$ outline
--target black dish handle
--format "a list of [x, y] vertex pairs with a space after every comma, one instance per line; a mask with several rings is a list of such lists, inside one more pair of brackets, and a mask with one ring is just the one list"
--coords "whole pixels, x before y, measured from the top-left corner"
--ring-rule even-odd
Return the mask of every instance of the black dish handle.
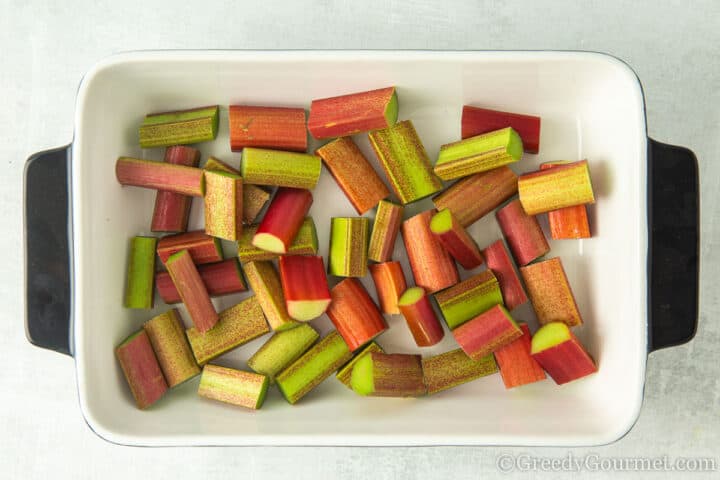
[[669, 145], [648, 138], [648, 210], [649, 232], [648, 273], [649, 288], [648, 293], [649, 316], [648, 321], [648, 352], [689, 342], [696, 333], [698, 321], [699, 227], [699, 196], [697, 160], [693, 152], [685, 148]]
[[31, 344], [72, 356], [71, 305], [71, 239], [69, 187], [70, 145], [32, 155], [26, 162], [24, 177], [25, 215], [25, 241], [26, 335]]

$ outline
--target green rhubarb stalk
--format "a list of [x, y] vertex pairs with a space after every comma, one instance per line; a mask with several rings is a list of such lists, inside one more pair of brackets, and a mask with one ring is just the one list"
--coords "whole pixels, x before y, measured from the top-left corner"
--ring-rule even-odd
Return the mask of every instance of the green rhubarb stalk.
[[[243, 213], [243, 219], [244, 223], [249, 224], [255, 221], [261, 211], [270, 198], [270, 193], [266, 189], [256, 185], [247, 184], [243, 184], [243, 199], [242, 203]], [[214, 157], [209, 157], [204, 167], [205, 171], [217, 171], [231, 174], [240, 175], [240, 171], [230, 166], [224, 162]]]
[[126, 308], [148, 309], [153, 307], [155, 268], [155, 254], [157, 242], [157, 238], [153, 237], [148, 237], [139, 236], [131, 238], [130, 249], [130, 253], [128, 258], [127, 279], [125, 298], [124, 304]]
[[302, 153], [281, 151], [248, 147], [243, 149], [243, 153], [241, 165], [241, 174], [246, 183], [252, 184], [278, 186], [312, 190], [317, 183], [321, 170], [321, 160], [318, 156]]
[[[306, 217], [290, 247], [285, 255], [316, 255], [318, 251], [318, 238], [314, 222], [311, 217]], [[243, 229], [242, 235], [238, 241], [238, 257], [243, 264], [249, 262], [271, 260], [278, 258], [279, 254], [260, 249], [252, 244], [252, 240], [257, 230], [258, 225], [250, 225]]]
[[186, 336], [185, 329], [177, 309], [172, 309], [151, 319], [144, 324], [144, 329], [147, 334], [169, 387], [174, 387], [199, 374], [200, 370], [196, 362]]
[[503, 300], [497, 279], [490, 270], [486, 270], [434, 295], [449, 328], [454, 329], [459, 326], [496, 305], [502, 305]]
[[242, 233], [243, 213], [243, 177], [229, 173], [214, 171], [205, 171], [205, 178], [206, 191], [204, 204], [205, 232], [214, 237], [232, 241], [236, 241]]
[[152, 114], [148, 114], [139, 128], [139, 143], [142, 148], [191, 144], [213, 140], [217, 135], [219, 119], [219, 108], [218, 105], [187, 110], [174, 111]]
[[352, 389], [351, 380], [352, 371], [356, 363], [367, 354], [374, 352], [384, 352], [382, 348], [378, 344], [372, 341], [363, 348], [347, 363], [336, 373], [336, 378], [348, 388]]
[[260, 409], [265, 399], [269, 382], [265, 375], [212, 365], [206, 365], [203, 370], [198, 391], [199, 396], [227, 403], [252, 409]]
[[247, 362], [248, 366], [254, 371], [267, 376], [271, 384], [275, 384], [275, 376], [307, 351], [320, 336], [310, 324], [301, 324], [295, 328], [274, 333]]
[[276, 269], [271, 261], [255, 261], [244, 264], [244, 269], [246, 277], [251, 289], [255, 292], [257, 299], [268, 322], [272, 330], [279, 331], [297, 327], [298, 322], [290, 317], [286, 306], [285, 297], [283, 292], [280, 278]]
[[367, 254], [370, 224], [370, 219], [363, 217], [333, 217], [331, 221], [331, 229], [328, 266], [328, 273], [338, 276], [347, 277], [363, 277], [367, 272], [368, 259]]
[[391, 260], [394, 247], [401, 225], [403, 217], [404, 207], [382, 199], [378, 204], [368, 248], [368, 258], [373, 261], [381, 263]]
[[429, 395], [458, 386], [481, 377], [497, 373], [498, 368], [492, 353], [478, 360], [472, 360], [461, 348], [423, 359], [422, 364], [427, 391]]
[[491, 170], [510, 163], [520, 160], [523, 152], [522, 140], [516, 131], [509, 127], [441, 146], [439, 156], [434, 169], [435, 174], [445, 181], [466, 176], [476, 173]]

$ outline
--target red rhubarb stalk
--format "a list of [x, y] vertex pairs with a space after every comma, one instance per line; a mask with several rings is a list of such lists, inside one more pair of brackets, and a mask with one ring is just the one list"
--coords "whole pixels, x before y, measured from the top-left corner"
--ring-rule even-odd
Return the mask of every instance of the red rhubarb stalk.
[[202, 333], [212, 329], [218, 320], [218, 315], [211, 301], [207, 290], [188, 251], [183, 249], [169, 258], [165, 263], [166, 267], [197, 330]]
[[330, 303], [331, 299], [322, 256], [281, 256], [279, 260], [279, 266], [281, 281], [288, 313], [294, 319], [301, 321], [308, 321], [318, 317], [324, 313]]
[[592, 358], [566, 324], [561, 322], [554, 322], [545, 325], [538, 330], [532, 339], [531, 350], [532, 357], [542, 366], [555, 382], [559, 385], [575, 380], [596, 372], [598, 368]]
[[377, 294], [382, 312], [388, 314], [399, 314], [398, 301], [400, 297], [406, 289], [406, 283], [403, 271], [400, 262], [394, 261], [369, 265], [369, 269], [375, 285]]
[[164, 395], [168, 388], [157, 359], [153, 350], [147, 333], [142, 329], [127, 338], [117, 347], [115, 352], [128, 384], [135, 399], [138, 408], [145, 409], [157, 401]]
[[332, 302], [326, 312], [351, 351], [356, 350], [373, 339], [387, 329], [387, 325], [378, 308], [357, 278], [347, 278], [335, 286], [331, 291]]
[[[214, 297], [226, 295], [234, 293], [243, 292], [247, 290], [238, 262], [237, 258], [232, 258], [217, 263], [198, 265], [197, 268], [201, 278], [207, 289], [210, 296]], [[182, 302], [180, 296], [168, 272], [157, 272], [155, 278], [155, 282], [159, 295], [165, 303], [170, 304]]]
[[[156, 195], [155, 205], [151, 225], [151, 231], [156, 232], [186, 232], [188, 221], [192, 201], [192, 197], [172, 192], [159, 190]], [[185, 146], [173, 146], [166, 149], [164, 160], [167, 163], [187, 166], [192, 167], [197, 167], [200, 159], [200, 151], [194, 148]]]
[[235, 152], [240, 151], [246, 147], [256, 147], [303, 152], [307, 151], [307, 133], [305, 123], [305, 110], [301, 108], [293, 108], [235, 105], [230, 105], [229, 110], [229, 133], [231, 150]]
[[515, 199], [496, 212], [496, 217], [500, 227], [509, 245], [515, 259], [519, 266], [523, 266], [540, 257], [546, 254], [550, 249], [544, 234], [536, 218], [525, 213], [519, 200]]
[[520, 337], [522, 332], [505, 308], [501, 305], [497, 305], [458, 327], [452, 331], [456, 340], [465, 353], [473, 359], [478, 360], [487, 355], [496, 351]]
[[563, 322], [571, 326], [581, 325], [583, 321], [579, 311], [560, 258], [556, 257], [545, 261], [539, 262], [520, 268], [521, 274], [524, 280], [528, 294], [539, 322], [542, 325], [553, 322]]
[[417, 346], [421, 347], [435, 345], [444, 337], [444, 331], [427, 295], [423, 289], [419, 287], [412, 287], [405, 291], [402, 295], [398, 303], [399, 308], [406, 321], [408, 326]]
[[286, 253], [293, 242], [313, 202], [312, 193], [307, 190], [283, 187], [279, 188], [253, 238], [252, 244], [261, 249], [276, 253]]
[[447, 209], [443, 209], [432, 217], [430, 224], [430, 229], [440, 243], [450, 254], [464, 269], [469, 270], [480, 266], [483, 262], [483, 258], [475, 242], [470, 236], [463, 226], [456, 220], [451, 211]]
[[[586, 205], [576, 205], [548, 212], [548, 218], [551, 234], [552, 239], [569, 239], [590, 238], [591, 234], [589, 224]], [[540, 171], [571, 163], [562, 161], [564, 162], [547, 162], [540, 165]]]
[[315, 139], [349, 136], [361, 132], [391, 127], [397, 121], [397, 98], [394, 86], [381, 89], [344, 95], [335, 97], [313, 100], [311, 104], [308, 122], [308, 129]]
[[544, 380], [546, 378], [545, 373], [542, 368], [531, 355], [531, 338], [529, 327], [524, 323], [520, 323], [519, 326], [522, 331], [522, 336], [494, 353], [505, 387], [509, 389], [519, 386]]
[[512, 127], [521, 137], [523, 144], [524, 150], [529, 153], [538, 153], [540, 140], [541, 121], [540, 117], [487, 109], [465, 105], [462, 112], [462, 137], [463, 139], [486, 133], [508, 127]]
[[185, 195], [202, 197], [204, 193], [204, 182], [203, 169], [161, 162], [125, 157], [119, 157], [116, 163], [116, 178], [121, 185], [142, 187], [173, 192]]
[[170, 256], [182, 250], [188, 250], [193, 261], [197, 265], [201, 264], [218, 262], [223, 260], [222, 252], [219, 240], [208, 235], [203, 231], [194, 231], [175, 235], [167, 236], [159, 240], [157, 246], [157, 255], [164, 264]]
[[494, 273], [498, 281], [501, 291], [505, 307], [509, 310], [512, 310], [518, 306], [526, 303], [528, 299], [513, 264], [502, 240], [498, 240], [483, 250], [483, 255], [487, 263], [487, 267]]

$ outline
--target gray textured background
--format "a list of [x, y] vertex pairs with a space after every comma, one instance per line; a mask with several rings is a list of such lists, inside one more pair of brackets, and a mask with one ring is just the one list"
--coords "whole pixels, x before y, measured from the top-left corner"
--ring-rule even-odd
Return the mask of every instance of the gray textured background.
[[[720, 180], [720, 1], [641, 1], [457, 2], [450, 6], [428, 0], [280, 2], [204, 2], [195, 9], [175, 1], [86, 1], [74, 3], [0, 0], [0, 93], [1, 170], [0, 215], [7, 227], [0, 232], [0, 249], [6, 256], [0, 294], [0, 352], [4, 364], [0, 374], [0, 477], [11, 478], [183, 478], [263, 477], [338, 478], [478, 478], [497, 475], [496, 458], [503, 453], [564, 457], [567, 449], [446, 448], [247, 448], [137, 449], [113, 446], [97, 438], [84, 424], [78, 405], [72, 359], [29, 346], [23, 333], [22, 198], [22, 166], [32, 152], [67, 143], [71, 139], [75, 94], [81, 76], [98, 60], [113, 52], [136, 49], [223, 48], [583, 49], [609, 52], [624, 59], [636, 70], [645, 88], [649, 134], [659, 140], [691, 147], [699, 157], [702, 195], [702, 281], [700, 325], [696, 339], [689, 345], [655, 353], [649, 357], [644, 407], [636, 426], [623, 440], [606, 447], [571, 450], [572, 455], [632, 456], [715, 457], [720, 463], [720, 363], [716, 358], [720, 329], [717, 320], [720, 296], [713, 280], [719, 269], [717, 194]], [[678, 478], [679, 474], [657, 473], [652, 478]], [[533, 478], [531, 473], [516, 473], [517, 477]]]

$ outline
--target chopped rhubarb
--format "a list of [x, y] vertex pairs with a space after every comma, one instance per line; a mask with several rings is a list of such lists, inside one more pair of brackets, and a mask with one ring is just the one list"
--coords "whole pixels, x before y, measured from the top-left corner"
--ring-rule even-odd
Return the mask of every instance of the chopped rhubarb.
[[523, 175], [518, 178], [518, 194], [524, 210], [529, 216], [573, 206], [591, 203], [595, 201], [587, 160], [583, 160]]
[[443, 209], [433, 216], [430, 223], [430, 229], [440, 243], [450, 254], [464, 269], [469, 270], [480, 266], [484, 261], [477, 245], [465, 229], [454, 217], [452, 213], [449, 209]]
[[164, 395], [168, 387], [146, 332], [142, 329], [127, 338], [116, 348], [115, 352], [136, 404], [139, 409], [144, 409], [153, 404]]
[[524, 323], [519, 323], [518, 325], [522, 331], [522, 336], [511, 343], [494, 352], [494, 355], [500, 370], [501, 375], [506, 388], [509, 389], [519, 386], [544, 380], [546, 378], [545, 373], [542, 368], [531, 355], [531, 338], [529, 327]]
[[354, 366], [362, 357], [372, 352], [383, 352], [383, 350], [376, 342], [370, 342], [363, 348], [353, 356], [353, 358], [344, 365], [336, 374], [336, 378], [346, 386], [352, 390], [351, 381], [351, 377]]
[[299, 324], [290, 316], [287, 308], [280, 278], [272, 262], [270, 261], [256, 261], [244, 264], [244, 269], [246, 277], [251, 289], [255, 292], [257, 299], [268, 322], [273, 331], [278, 331], [293, 328]]
[[229, 110], [229, 133], [231, 150], [235, 152], [240, 151], [246, 147], [258, 147], [303, 152], [307, 150], [307, 133], [305, 123], [305, 110], [301, 108], [294, 108], [236, 105], [230, 105]]
[[165, 263], [166, 267], [195, 326], [202, 333], [206, 332], [214, 327], [218, 320], [218, 315], [211, 301], [206, 288], [188, 251], [183, 250], [170, 256]]
[[378, 204], [368, 248], [368, 259], [377, 262], [386, 262], [391, 260], [396, 240], [402, 223], [404, 207], [382, 199]]
[[206, 365], [203, 369], [198, 390], [198, 394], [203, 397], [255, 410], [261, 408], [265, 398], [268, 385], [268, 378], [264, 375], [213, 365]]
[[496, 212], [496, 218], [506, 240], [518, 265], [524, 266], [549, 252], [550, 248], [543, 232], [536, 218], [525, 213], [519, 200], [515, 199]]
[[491, 270], [485, 270], [447, 289], [435, 294], [435, 298], [449, 328], [453, 329], [461, 325], [465, 322], [499, 304], [503, 301], [498, 282]]
[[193, 261], [196, 265], [219, 262], [223, 260], [223, 253], [219, 240], [206, 234], [204, 231], [198, 230], [164, 237], [159, 240], [157, 246], [157, 255], [164, 264], [170, 256], [182, 250], [188, 250]]
[[127, 157], [119, 157], [116, 163], [116, 178], [121, 185], [147, 188], [172, 192], [184, 195], [202, 197], [205, 192], [205, 188], [203, 170], [187, 166]]
[[522, 336], [522, 332], [505, 308], [501, 305], [497, 305], [453, 330], [453, 335], [464, 352], [473, 359], [478, 360], [514, 341]]
[[[151, 224], [151, 231], [156, 232], [186, 232], [192, 200], [192, 197], [172, 192], [159, 190], [156, 194], [156, 197]], [[197, 167], [200, 159], [200, 151], [194, 148], [185, 146], [173, 146], [166, 149], [164, 160], [166, 163]]]
[[405, 397], [416, 397], [425, 395], [427, 390], [424, 382], [421, 359], [421, 355], [401, 354], [388, 354], [380, 352], [371, 352], [358, 360], [353, 368], [351, 376], [351, 387], [357, 393], [364, 396]]
[[403, 271], [400, 262], [393, 261], [370, 265], [369, 268], [376, 290], [382, 313], [390, 314], [399, 314], [398, 301], [400, 297], [406, 289], [406, 283]]
[[[305, 217], [295, 238], [284, 255], [315, 255], [318, 251], [318, 245], [317, 234], [314, 222], [311, 217]], [[258, 225], [251, 225], [244, 228], [241, 238], [237, 242], [239, 259], [243, 263], [254, 261], [272, 260], [278, 258], [279, 254], [258, 248], [251, 243], [258, 228]]]
[[[226, 295], [234, 293], [243, 292], [247, 290], [238, 262], [237, 258], [233, 258], [215, 263], [198, 265], [197, 268], [201, 278], [207, 289], [210, 296], [214, 297]], [[170, 304], [182, 302], [180, 296], [168, 272], [157, 272], [155, 276], [155, 285], [160, 296], [165, 303]]]
[[154, 293], [154, 278], [155, 250], [158, 240], [154, 237], [145, 237], [139, 236], [131, 238], [130, 247], [130, 251], [128, 256], [127, 277], [124, 306], [127, 308], [148, 309], [153, 307]]
[[541, 121], [540, 117], [487, 109], [465, 105], [462, 112], [462, 139], [486, 133], [507, 127], [511, 127], [518, 133], [522, 140], [522, 144], [526, 152], [535, 154], [539, 152]]
[[532, 356], [558, 385], [567, 383], [597, 372], [597, 367], [592, 358], [577, 338], [570, 330], [567, 324], [560, 322], [552, 322], [542, 326], [532, 338], [531, 351]]
[[205, 231], [208, 235], [227, 240], [234, 241], [238, 239], [242, 232], [243, 216], [243, 184], [242, 177], [233, 174], [216, 171], [205, 171], [206, 192], [204, 205], [205, 225]]
[[275, 384], [275, 376], [298, 358], [313, 345], [320, 335], [310, 324], [301, 324], [293, 329], [276, 332], [248, 359], [247, 364], [253, 371], [267, 376], [271, 384]]
[[313, 189], [317, 184], [321, 170], [321, 158], [310, 154], [247, 147], [243, 149], [241, 168], [241, 175], [246, 183], [251, 184], [287, 187], [302, 189]]
[[575, 326], [583, 323], [579, 310], [560, 258], [556, 257], [545, 261], [539, 262], [520, 268], [528, 293], [540, 325], [558, 321], [566, 323], [570, 326]]
[[334, 97], [312, 100], [308, 122], [308, 129], [315, 139], [319, 139], [350, 136], [357, 133], [385, 128], [394, 125], [397, 119], [398, 102], [394, 86], [380, 89], [343, 95]]
[[504, 305], [508, 310], [512, 310], [528, 301], [527, 297], [514, 266], [506, 248], [502, 240], [498, 240], [483, 250], [483, 255], [487, 263], [487, 267], [495, 274], [501, 291]]
[[197, 364], [186, 336], [185, 329], [177, 309], [172, 309], [145, 322], [144, 327], [168, 385], [171, 388], [180, 384], [200, 373], [200, 369]]
[[367, 253], [370, 223], [369, 219], [364, 217], [332, 217], [331, 222], [330, 244], [328, 258], [328, 272], [332, 275], [346, 277], [363, 277], [367, 272], [367, 266], [368, 262]]
[[301, 321], [308, 321], [318, 317], [324, 313], [331, 300], [327, 279], [322, 256], [281, 256], [279, 262], [280, 276], [288, 313], [294, 319]]
[[487, 355], [476, 361], [465, 354], [462, 349], [458, 349], [422, 359], [422, 365], [428, 396], [463, 384], [482, 377], [497, 373], [498, 368], [492, 354]]
[[[555, 239], [569, 239], [590, 238], [591, 236], [587, 212], [587, 206], [583, 204], [554, 210], [548, 212], [548, 220], [552, 238]], [[540, 170], [546, 170], [561, 165], [565, 165], [571, 162], [560, 161], [558, 162], [547, 162], [540, 165]]]
[[[270, 198], [270, 192], [264, 188], [256, 185], [247, 184], [243, 184], [243, 198], [242, 202], [243, 214], [243, 219], [244, 223], [249, 224], [255, 221], [263, 208]], [[209, 157], [204, 167], [205, 171], [218, 171], [236, 175], [240, 175], [240, 171], [234, 168], [214, 157]]]
[[148, 148], [162, 146], [182, 145], [198, 143], [215, 139], [217, 135], [219, 119], [219, 107], [216, 105], [191, 109], [148, 114], [139, 128], [139, 143], [142, 148]]
[[279, 188], [253, 237], [252, 245], [261, 249], [280, 254], [286, 253], [297, 235], [313, 202], [313, 197], [311, 191], [293, 188]]
[[354, 278], [347, 278], [331, 289], [332, 301], [326, 313], [346, 343], [350, 350], [354, 351], [375, 338], [388, 328], [384, 318], [371, 298], [360, 282]]
[[403, 293], [398, 302], [398, 307], [406, 321], [409, 329], [417, 346], [422, 347], [431, 346], [437, 344], [444, 336], [444, 332], [425, 290], [419, 287], [411, 287]]

